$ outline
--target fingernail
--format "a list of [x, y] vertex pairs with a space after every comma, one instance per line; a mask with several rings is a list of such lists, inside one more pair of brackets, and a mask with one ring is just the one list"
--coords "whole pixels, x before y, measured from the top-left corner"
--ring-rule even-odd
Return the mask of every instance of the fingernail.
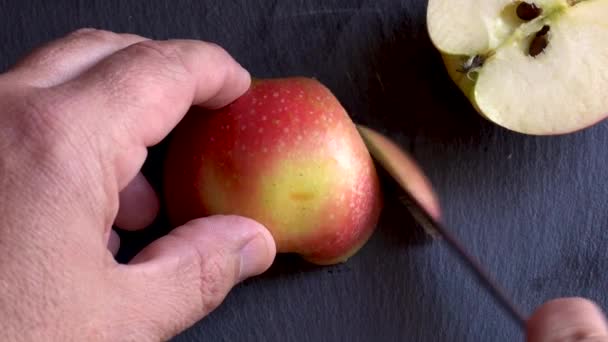
[[250, 86], [252, 79], [250, 72], [241, 65], [239, 65], [240, 70], [238, 72], [242, 88], [246, 90]]
[[240, 251], [240, 264], [239, 281], [242, 281], [246, 279], [263, 273], [270, 265], [274, 257], [271, 246], [266, 235], [261, 233], [259, 233], [247, 243], [245, 245]]
[[120, 247], [120, 238], [116, 232], [117, 231], [111, 230], [109, 236], [108, 243], [107, 245], [109, 250], [115, 257], [118, 252]]
[[76, 30], [75, 33], [88, 33], [93, 32], [98, 30], [92, 27], [84, 27]]

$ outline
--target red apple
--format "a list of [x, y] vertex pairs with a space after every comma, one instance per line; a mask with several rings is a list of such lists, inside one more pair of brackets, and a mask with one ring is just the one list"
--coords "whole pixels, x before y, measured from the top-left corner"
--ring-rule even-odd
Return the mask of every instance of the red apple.
[[355, 125], [334, 95], [322, 83], [308, 78], [294, 77], [290, 78], [254, 80], [248, 92], [227, 107], [211, 111], [194, 107], [173, 132], [168, 151], [165, 167], [164, 192], [169, 219], [173, 225], [179, 225], [196, 218], [217, 214], [236, 214], [254, 219], [266, 226], [274, 237], [279, 253], [296, 253], [312, 263], [326, 265], [344, 262], [364, 245], [375, 229], [382, 205], [380, 185], [373, 161]]

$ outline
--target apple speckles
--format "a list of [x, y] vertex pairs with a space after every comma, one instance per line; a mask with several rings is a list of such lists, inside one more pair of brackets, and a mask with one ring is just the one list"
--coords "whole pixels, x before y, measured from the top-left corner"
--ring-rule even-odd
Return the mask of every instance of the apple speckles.
[[278, 98], [279, 97], [279, 93], [278, 92], [274, 92], [273, 95], [274, 98]]
[[[367, 179], [356, 176], [358, 168], [355, 162], [347, 162], [351, 159], [358, 160], [352, 150], [352, 124], [340, 122], [347, 119], [335, 100], [327, 95], [327, 91], [311, 81], [280, 81], [255, 82], [250, 92], [236, 101], [229, 109], [219, 109], [200, 121], [202, 128], [198, 132], [189, 131], [201, 144], [188, 144], [194, 151], [204, 153], [208, 158], [208, 162], [196, 164], [195, 175], [199, 188], [189, 190], [205, 197], [205, 205], [218, 212], [225, 212], [236, 207], [244, 208], [245, 213], [265, 220], [277, 241], [277, 250], [303, 252], [289, 233], [314, 230], [313, 238], [318, 239], [320, 247], [315, 246], [315, 252], [306, 256], [322, 260], [319, 250], [330, 248], [332, 253], [349, 253], [361, 244], [353, 239], [364, 239], [362, 231], [370, 226], [365, 206], [373, 192], [366, 186], [362, 192], [366, 198], [360, 199], [350, 193], [356, 182], [367, 183]], [[332, 233], [331, 228], [346, 226], [347, 232]], [[348, 209], [351, 202], [365, 205]], [[211, 145], [208, 137], [214, 137], [217, 141]], [[229, 123], [231, 128], [219, 128]], [[278, 97], [273, 97], [273, 92], [278, 92]], [[336, 259], [333, 254], [326, 258]], [[266, 93], [269, 99], [262, 99]], [[171, 177], [177, 181], [181, 177]]]

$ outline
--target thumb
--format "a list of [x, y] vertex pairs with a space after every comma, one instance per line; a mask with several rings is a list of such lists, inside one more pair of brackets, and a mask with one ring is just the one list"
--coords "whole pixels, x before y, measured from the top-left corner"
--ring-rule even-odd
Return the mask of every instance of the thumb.
[[608, 342], [608, 328], [605, 317], [598, 306], [592, 302], [588, 300], [580, 298], [565, 298], [550, 301], [541, 306], [532, 316], [528, 322], [528, 341], [533, 342], [564, 342], [568, 341], [603, 342]]
[[170, 338], [187, 328], [211, 312], [223, 301], [230, 290], [239, 282], [267, 270], [274, 260], [276, 249], [272, 236], [263, 226], [253, 220], [236, 216], [214, 216], [192, 221], [175, 229], [169, 234], [156, 241], [140, 252], [125, 269], [121, 283], [125, 285], [127, 294], [120, 299], [126, 307], [120, 312], [125, 312], [129, 317], [121, 317], [121, 321], [128, 321], [131, 329], [137, 329], [135, 335], [144, 334], [153, 340]]

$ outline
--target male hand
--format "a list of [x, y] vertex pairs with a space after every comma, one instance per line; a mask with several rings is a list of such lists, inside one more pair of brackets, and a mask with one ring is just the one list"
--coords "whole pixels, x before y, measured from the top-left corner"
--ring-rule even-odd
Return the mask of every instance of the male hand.
[[536, 310], [528, 322], [527, 341], [534, 342], [608, 342], [608, 328], [606, 319], [600, 308], [594, 303], [586, 299], [580, 298], [563, 298], [549, 301]]
[[224, 106], [245, 92], [250, 84], [250, 75], [220, 47], [204, 42], [180, 40], [154, 41], [138, 36], [86, 29], [78, 31], [36, 50], [8, 72], [0, 76], [0, 334], [1, 341], [98, 341], [154, 341], [168, 339], [194, 323], [216, 308], [236, 283], [267, 270], [276, 253], [272, 237], [263, 226], [244, 217], [216, 216], [192, 221], [148, 246], [127, 265], [118, 264], [112, 254], [118, 247], [118, 237], [112, 230], [113, 225], [129, 230], [145, 228], [155, 217], [159, 206], [155, 192], [139, 171], [147, 156], [147, 147], [157, 144], [172, 130], [193, 104], [213, 108]]
[[[112, 230], [113, 224], [127, 230], [143, 229], [151, 223], [158, 211], [158, 200], [153, 189], [140, 172], [148, 147], [162, 141], [192, 105], [216, 108], [228, 104], [246, 91], [250, 83], [250, 76], [221, 47], [198, 41], [151, 41], [139, 36], [87, 29], [78, 31], [36, 50], [8, 72], [0, 76], [0, 262], [0, 336], [3, 341], [53, 341], [57, 340], [118, 341], [153, 341], [169, 339], [213, 311], [237, 282], [265, 271], [274, 259], [276, 249], [270, 233], [257, 222], [237, 216], [217, 216], [191, 221], [148, 246], [127, 265], [120, 265], [112, 258], [119, 245], [118, 237]], [[596, 305], [584, 299], [561, 299], [547, 303], [537, 310], [528, 323], [528, 342], [584, 341], [606, 342], [608, 334], [605, 319]]]

